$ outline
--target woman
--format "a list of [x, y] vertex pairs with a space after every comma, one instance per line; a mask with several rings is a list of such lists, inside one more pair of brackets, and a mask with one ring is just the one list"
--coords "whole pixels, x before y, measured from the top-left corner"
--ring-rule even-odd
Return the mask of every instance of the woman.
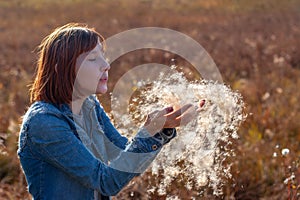
[[34, 82], [31, 87], [31, 105], [24, 116], [20, 132], [18, 154], [28, 185], [28, 189], [34, 199], [78, 199], [82, 200], [97, 199], [107, 199], [111, 196], [117, 194], [130, 180], [144, 171], [160, 151], [163, 145], [170, 141], [176, 134], [175, 127], [188, 123], [195, 114], [195, 107], [191, 105], [186, 105], [175, 111], [170, 107], [151, 113], [142, 127], [131, 141], [119, 134], [110, 121], [97, 99], [95, 94], [103, 94], [107, 92], [108, 71], [110, 67], [103, 56], [104, 46], [104, 41], [101, 35], [94, 30], [83, 25], [71, 23], [58, 28], [45, 38], [39, 46], [39, 59], [37, 65], [37, 71]]

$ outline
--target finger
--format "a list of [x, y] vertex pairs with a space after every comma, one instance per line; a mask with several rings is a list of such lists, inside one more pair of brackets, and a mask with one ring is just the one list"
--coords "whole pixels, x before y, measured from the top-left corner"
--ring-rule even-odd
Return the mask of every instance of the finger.
[[180, 117], [179, 116], [191, 107], [194, 105], [191, 104], [187, 104], [183, 106], [179, 109], [165, 116], [169, 117], [174, 118]]
[[176, 118], [175, 118], [168, 116], [166, 120], [165, 126], [163, 127], [168, 128], [173, 128], [178, 127], [184, 125], [185, 125], [196, 117], [197, 113], [196, 109], [198, 109], [194, 106], [192, 106], [181, 115]]
[[207, 100], [204, 99], [200, 100], [200, 101], [198, 105], [200, 106], [197, 106], [197, 112], [203, 111], [202, 110], [202, 109], [206, 103], [206, 101]]
[[171, 107], [167, 107], [159, 111], [155, 114], [155, 117], [160, 117], [172, 112], [173, 112], [173, 107], [169, 106]]
[[188, 124], [188, 123], [194, 119], [197, 115], [197, 111], [196, 109], [198, 108], [194, 107], [190, 107], [189, 109], [180, 116], [175, 120], [179, 120], [179, 124], [180, 126]]
[[149, 114], [148, 113], [148, 118], [153, 119], [158, 113], [159, 112], [161, 111], [156, 110], [154, 111]]
[[148, 125], [157, 115], [160, 111], [158, 110], [156, 110], [147, 115], [145, 125]]
[[206, 102], [205, 99], [202, 99], [199, 104], [200, 108], [204, 106], [205, 102]]
[[162, 111], [164, 111], [166, 112], [162, 115], [165, 115], [174, 111], [173, 107], [171, 106], [166, 108]]

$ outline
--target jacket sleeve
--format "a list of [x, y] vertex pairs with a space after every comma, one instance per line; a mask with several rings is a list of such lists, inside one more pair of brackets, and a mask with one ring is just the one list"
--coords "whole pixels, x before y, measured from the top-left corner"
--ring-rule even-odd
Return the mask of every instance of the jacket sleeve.
[[133, 142], [139, 144], [138, 148], [132, 148], [127, 138], [121, 135], [111, 122], [109, 118], [97, 100], [95, 98], [96, 106], [96, 110], [98, 121], [102, 126], [104, 132], [109, 142], [107, 146], [108, 151], [110, 155], [108, 155], [111, 160], [115, 159], [125, 148], [127, 152], [144, 153], [150, 152], [154, 150], [158, 149], [162, 146], [167, 143], [176, 136], [176, 129], [174, 128], [163, 129], [152, 137], [143, 127], [139, 130], [136, 136], [134, 137]]
[[109, 118], [102, 108], [99, 105], [97, 112], [99, 115], [99, 122], [102, 126], [104, 133], [107, 138], [106, 146], [107, 150], [106, 151], [110, 162], [110, 166], [116, 169], [133, 173], [142, 173], [150, 164], [159, 152], [163, 145], [162, 140], [152, 136], [143, 128], [140, 129], [134, 138], [130, 141], [125, 137], [121, 135], [111, 122]]
[[[149, 133], [144, 130], [130, 143], [125, 148], [113, 162], [111, 162], [109, 166], [96, 159], [90, 152], [74, 134], [70, 128], [69, 124], [61, 117], [55, 114], [43, 113], [39, 113], [31, 117], [28, 131], [28, 135], [30, 140], [31, 150], [37, 158], [57, 167], [68, 174], [79, 182], [87, 187], [97, 190], [102, 194], [108, 196], [115, 195], [135, 176], [143, 172], [159, 152], [161, 145], [155, 138], [149, 137]], [[151, 148], [154, 144], [155, 149]]]

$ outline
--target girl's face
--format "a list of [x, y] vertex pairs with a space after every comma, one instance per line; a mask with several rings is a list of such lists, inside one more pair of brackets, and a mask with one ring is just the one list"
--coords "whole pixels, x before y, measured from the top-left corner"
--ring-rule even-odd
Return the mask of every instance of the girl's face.
[[77, 92], [81, 95], [86, 96], [93, 94], [103, 94], [107, 92], [108, 70], [110, 69], [110, 65], [106, 60], [104, 56], [103, 47], [99, 41], [95, 48], [88, 52], [83, 53], [77, 58], [76, 63], [76, 73], [77, 75], [75, 83], [76, 90], [80, 90]]

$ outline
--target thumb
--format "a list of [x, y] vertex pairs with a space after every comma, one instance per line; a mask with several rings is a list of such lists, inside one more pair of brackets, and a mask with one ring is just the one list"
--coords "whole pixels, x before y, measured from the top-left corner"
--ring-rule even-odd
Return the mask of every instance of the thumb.
[[205, 99], [202, 99], [199, 103], [200, 108], [204, 106], [205, 102], [206, 102]]
[[203, 108], [206, 102], [206, 101], [207, 100], [203, 99], [201, 100], [200, 101], [198, 105], [199, 105], [199, 106], [197, 110], [199, 113], [202, 109], [200, 108]]
[[160, 117], [172, 112], [174, 111], [172, 110], [174, 110], [172, 106], [168, 107], [167, 107], [159, 111], [156, 115], [156, 117]]
[[161, 117], [173, 111], [173, 107], [167, 107], [161, 110], [156, 110], [147, 115], [146, 121], [145, 125], [147, 125], [153, 120], [159, 117]]

